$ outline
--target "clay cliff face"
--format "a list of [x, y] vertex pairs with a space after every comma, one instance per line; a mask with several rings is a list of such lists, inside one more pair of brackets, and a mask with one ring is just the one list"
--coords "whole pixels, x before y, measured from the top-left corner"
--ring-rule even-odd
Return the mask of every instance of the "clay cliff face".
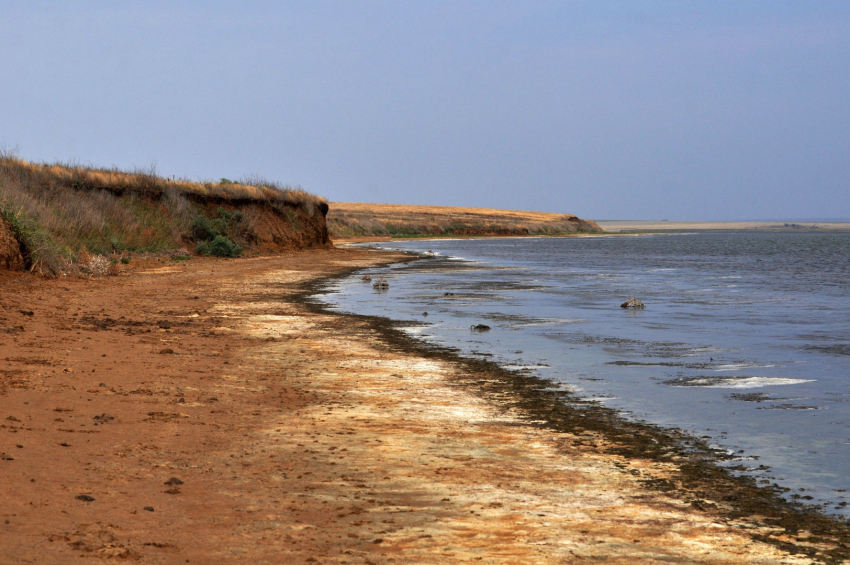
[[0, 269], [4, 269], [14, 271], [22, 271], [24, 268], [24, 260], [21, 253], [21, 248], [19, 243], [14, 237], [10, 223], [0, 220]]
[[261, 254], [318, 247], [322, 248], [331, 246], [326, 220], [328, 205], [323, 202], [316, 204], [287, 204], [245, 200], [229, 201], [189, 197], [193, 203], [211, 216], [220, 208], [241, 212], [245, 218], [244, 227], [241, 231], [239, 243], [244, 245], [247, 252]]

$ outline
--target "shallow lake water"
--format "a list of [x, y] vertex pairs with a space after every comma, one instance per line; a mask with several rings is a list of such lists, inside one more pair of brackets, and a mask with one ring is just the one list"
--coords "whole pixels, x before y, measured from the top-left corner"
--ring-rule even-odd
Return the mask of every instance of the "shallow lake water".
[[[390, 289], [381, 292], [360, 281], [361, 273], [333, 284], [321, 299], [340, 310], [418, 323], [404, 326], [412, 335], [559, 382], [573, 391], [622, 412], [626, 417], [677, 428], [705, 437], [736, 455], [727, 464], [786, 488], [791, 498], [825, 504], [826, 511], [849, 516], [850, 462], [850, 234], [738, 232], [591, 237], [408, 241], [385, 245], [425, 254], [422, 260], [367, 271], [372, 277], [387, 277]], [[619, 305], [633, 295], [646, 303], [644, 310], [623, 310]], [[470, 328], [479, 323], [491, 328], [482, 332]]]

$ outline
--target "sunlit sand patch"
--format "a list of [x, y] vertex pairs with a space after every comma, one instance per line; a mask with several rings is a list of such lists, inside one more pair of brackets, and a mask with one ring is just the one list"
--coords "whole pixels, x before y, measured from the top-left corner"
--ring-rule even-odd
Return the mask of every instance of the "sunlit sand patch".
[[[645, 562], [776, 563], [783, 557], [772, 548], [745, 549], [748, 542], [706, 516], [695, 514], [682, 502], [642, 490], [631, 476], [613, 467], [608, 456], [582, 451], [563, 453], [552, 442], [576, 437], [528, 428], [513, 409], [498, 408], [450, 384], [454, 368], [450, 363], [385, 351], [370, 335], [354, 333], [337, 317], [280, 314], [273, 302], [255, 302], [230, 311], [243, 334], [260, 338], [288, 334], [281, 342], [258, 345], [250, 357], [258, 363], [310, 362], [309, 375], [288, 368], [278, 374], [288, 379], [287, 386], [310, 393], [309, 404], [283, 416], [263, 436], [292, 450], [287, 457], [309, 466], [316, 473], [294, 482], [295, 470], [284, 485], [314, 508], [325, 502], [362, 509], [356, 518], [314, 530], [317, 537], [332, 532], [352, 533], [367, 541], [377, 536], [354, 524], [370, 521], [386, 530], [380, 548], [402, 552], [408, 562], [466, 562], [481, 556], [493, 563], [553, 563], [585, 558], [617, 563]], [[333, 441], [338, 454], [345, 447], [345, 458], [330, 459], [327, 448]], [[658, 475], [665, 472], [662, 465], [651, 464], [640, 472]], [[386, 519], [395, 521], [391, 527], [376, 524]], [[364, 502], [371, 497], [380, 500], [375, 504]], [[314, 527], [301, 523], [297, 529]]]

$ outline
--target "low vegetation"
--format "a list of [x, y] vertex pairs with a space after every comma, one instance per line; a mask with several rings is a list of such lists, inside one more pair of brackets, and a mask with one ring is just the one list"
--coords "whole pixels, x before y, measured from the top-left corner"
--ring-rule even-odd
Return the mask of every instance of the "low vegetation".
[[330, 235], [335, 238], [382, 237], [404, 238], [445, 236], [540, 235], [566, 235], [603, 232], [594, 222], [581, 219], [573, 215], [550, 213], [472, 208], [352, 203], [332, 203], [327, 219]]
[[[109, 257], [114, 263], [131, 253], [191, 249], [200, 254], [233, 257], [262, 239], [262, 229], [268, 231], [269, 213], [284, 222], [314, 220], [318, 232], [324, 231], [325, 200], [299, 189], [279, 185], [260, 179], [247, 179], [242, 181], [198, 182], [165, 179], [150, 171], [125, 172], [115, 169], [101, 169], [59, 164], [33, 164], [3, 153], [0, 157], [0, 218], [10, 223], [14, 236], [20, 243], [27, 267], [43, 274], [54, 275], [78, 270], [85, 259], [95, 256]], [[284, 246], [286, 236], [295, 241], [294, 246], [310, 245], [316, 237], [300, 238], [295, 226], [283, 226], [275, 230], [278, 246]]]
[[191, 232], [194, 239], [197, 243], [195, 251], [204, 256], [211, 255], [221, 257], [238, 257], [242, 252], [242, 247], [231, 240], [239, 233], [239, 228], [244, 219], [244, 214], [238, 210], [230, 211], [220, 207], [217, 211], [217, 217], [211, 219], [201, 214], [196, 215], [191, 224]]

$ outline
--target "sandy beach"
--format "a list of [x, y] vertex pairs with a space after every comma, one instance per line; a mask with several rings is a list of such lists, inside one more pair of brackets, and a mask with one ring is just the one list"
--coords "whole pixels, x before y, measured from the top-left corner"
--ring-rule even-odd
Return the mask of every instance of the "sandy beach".
[[603, 448], [607, 438], [595, 433], [571, 434], [540, 426], [507, 394], [480, 394], [472, 384], [488, 380], [468, 366], [392, 344], [365, 318], [324, 313], [304, 302], [304, 295], [318, 280], [410, 257], [385, 251], [338, 248], [247, 259], [133, 262], [119, 277], [47, 280], [28, 275], [6, 275], [0, 283], [0, 497], [0, 563], [83, 563], [115, 558], [148, 563], [686, 563], [811, 563], [812, 558], [790, 552], [808, 548], [815, 558], [841, 545], [801, 530], [794, 537], [751, 518], [741, 520], [708, 501], [702, 506], [645, 485], [677, 473], [677, 463], [613, 454]]

